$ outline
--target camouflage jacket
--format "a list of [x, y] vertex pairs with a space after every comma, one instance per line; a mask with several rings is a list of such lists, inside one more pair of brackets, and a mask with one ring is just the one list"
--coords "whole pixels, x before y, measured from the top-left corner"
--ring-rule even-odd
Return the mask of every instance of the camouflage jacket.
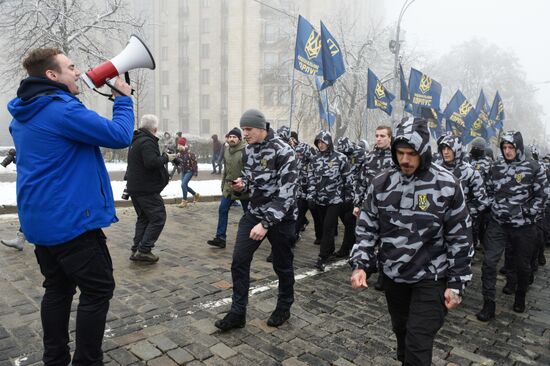
[[294, 152], [290, 146], [279, 138], [275, 137], [273, 130], [269, 129], [267, 138], [262, 143], [246, 145], [245, 153], [246, 159], [242, 174], [245, 185], [245, 191], [250, 193], [250, 201], [249, 212], [257, 218], [266, 222], [268, 226], [272, 226], [284, 220], [295, 220], [297, 216], [296, 207], [297, 173], [296, 162]]
[[324, 152], [318, 152], [313, 156], [308, 173], [308, 187], [307, 200], [312, 201], [319, 205], [329, 205], [338, 204], [344, 202], [345, 197], [350, 197], [349, 191], [351, 191], [353, 182], [350, 166], [346, 156], [334, 150], [331, 134], [327, 131], [321, 131], [317, 136], [315, 140], [315, 146], [320, 140], [328, 145], [328, 149]]
[[486, 184], [491, 207], [491, 217], [499, 223], [518, 227], [535, 223], [537, 216], [542, 214], [546, 197], [547, 178], [545, 173], [538, 163], [525, 159], [523, 140], [520, 132], [508, 132], [502, 138], [500, 148], [505, 143], [511, 143], [516, 149], [517, 154], [514, 161], [498, 160], [491, 167]]
[[431, 163], [431, 149], [429, 143], [429, 134], [426, 121], [419, 118], [409, 118], [403, 120], [398, 126], [395, 140], [392, 145], [392, 155], [395, 156], [396, 144], [404, 141], [411, 145], [420, 155], [422, 161], [414, 174], [408, 177], [403, 174], [399, 167], [397, 159], [393, 159], [395, 166], [375, 176], [368, 190], [356, 229], [357, 241], [352, 250], [350, 257], [350, 264], [354, 269], [361, 268], [369, 273], [376, 264], [375, 246], [380, 245], [378, 255], [383, 265], [383, 272], [396, 283], [414, 283], [424, 280], [446, 279], [447, 287], [462, 290], [471, 279], [472, 275], [470, 264], [473, 253], [471, 233], [471, 221], [460, 184], [452, 174], [443, 168]]
[[473, 220], [477, 219], [480, 213], [484, 211], [489, 205], [484, 182], [479, 172], [474, 169], [471, 165], [463, 161], [463, 154], [462, 145], [459, 139], [450, 134], [445, 134], [439, 140], [438, 150], [441, 152], [443, 145], [446, 145], [454, 152], [455, 158], [452, 163], [448, 163], [442, 160], [441, 166], [451, 172], [460, 182], [463, 190], [469, 212]]
[[389, 168], [393, 165], [391, 153], [391, 149], [383, 149], [383, 150], [375, 148], [375, 149], [368, 153], [359, 173], [358, 178], [355, 183], [354, 190], [354, 207], [361, 207], [367, 191], [368, 186], [375, 175], [381, 172], [385, 169]]
[[[364, 162], [366, 157], [363, 149], [356, 145], [347, 137], [342, 137], [337, 140], [337, 151], [345, 155], [348, 160], [350, 167], [352, 180], [351, 187], [355, 187], [356, 183], [359, 178], [360, 169]], [[345, 196], [344, 200], [347, 202], [352, 202], [354, 199], [354, 189], [350, 189], [345, 191]]]
[[308, 174], [310, 167], [311, 160], [314, 155], [312, 147], [307, 144], [303, 142], [299, 142], [294, 149], [297, 163], [298, 179], [298, 187], [297, 198], [302, 199], [307, 199]]
[[471, 154], [470, 157], [470, 163], [473, 167], [475, 170], [479, 172], [485, 184], [488, 174], [492, 164], [492, 160], [484, 156], [478, 159], [474, 158]]

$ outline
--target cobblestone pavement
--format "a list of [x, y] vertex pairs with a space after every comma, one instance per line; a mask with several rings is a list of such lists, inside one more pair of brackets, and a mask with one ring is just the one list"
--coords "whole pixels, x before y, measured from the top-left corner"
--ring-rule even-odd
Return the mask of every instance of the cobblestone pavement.
[[[324, 273], [318, 273], [311, 268], [319, 248], [312, 244], [312, 228], [308, 228], [296, 248], [296, 300], [290, 320], [278, 329], [268, 327], [265, 322], [276, 303], [275, 275], [265, 259], [270, 249], [266, 241], [256, 253], [252, 268], [252, 285], [255, 289], [249, 304], [246, 327], [226, 333], [220, 333], [212, 324], [228, 311], [231, 292], [230, 264], [233, 244], [230, 240], [226, 249], [213, 249], [204, 242], [213, 237], [217, 218], [217, 203], [198, 203], [187, 210], [168, 205], [168, 222], [155, 250], [160, 257], [159, 263], [152, 265], [135, 264], [128, 260], [135, 216], [132, 208], [119, 208], [119, 223], [106, 230], [114, 264], [117, 287], [109, 312], [104, 345], [106, 365], [285, 365], [400, 365], [394, 358], [395, 342], [383, 294], [372, 289], [354, 292], [349, 285], [350, 268], [341, 262], [335, 263], [332, 269]], [[487, 324], [476, 321], [475, 314], [481, 307], [480, 282], [480, 263], [477, 257], [474, 266], [475, 278], [460, 309], [450, 312], [435, 341], [433, 363], [439, 365], [550, 365], [550, 267], [541, 267], [528, 295], [528, 310], [523, 314], [516, 314], [511, 309], [513, 297], [502, 294], [503, 278], [498, 276], [497, 318]], [[30, 245], [22, 253], [0, 245], [0, 366], [40, 364], [42, 347], [39, 311], [42, 292], [41, 277]], [[12, 238], [18, 227], [16, 219], [0, 219], [0, 238]], [[230, 215], [228, 237], [234, 239], [241, 208], [232, 208]], [[70, 319], [73, 327], [76, 305]]]

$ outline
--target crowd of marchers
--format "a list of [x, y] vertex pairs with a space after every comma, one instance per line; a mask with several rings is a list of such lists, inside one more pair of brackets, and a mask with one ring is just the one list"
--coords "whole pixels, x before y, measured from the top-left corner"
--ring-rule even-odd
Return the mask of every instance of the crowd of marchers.
[[[537, 266], [545, 264], [544, 249], [549, 242], [550, 202], [550, 156], [540, 160], [537, 151], [526, 149], [520, 132], [506, 132], [499, 141], [499, 153], [495, 160], [486, 142], [478, 137], [464, 150], [459, 138], [447, 133], [436, 140], [434, 154], [426, 119], [406, 117], [393, 130], [388, 126], [376, 127], [374, 149], [364, 142], [353, 143], [347, 136], [333, 142], [330, 131], [320, 131], [311, 145], [299, 140], [298, 134], [285, 127], [274, 131], [261, 111], [251, 109], [244, 112], [238, 125], [225, 135], [225, 146], [213, 136], [213, 174], [221, 174], [218, 224], [213, 239], [206, 242], [216, 250], [227, 247], [228, 211], [238, 199], [243, 209], [234, 242], [231, 271], [233, 285], [231, 309], [213, 324], [223, 332], [246, 326], [252, 256], [267, 237], [272, 249], [269, 257], [279, 281], [276, 305], [266, 324], [278, 328], [290, 319], [295, 285], [293, 248], [297, 245], [312, 245], [319, 253], [312, 263], [321, 273], [332, 259], [346, 258], [352, 269], [350, 280], [352, 289], [368, 288], [371, 274], [376, 276], [375, 288], [384, 292], [397, 344], [395, 357], [405, 365], [431, 365], [433, 343], [448, 311], [460, 305], [472, 278], [471, 264], [474, 255], [482, 256], [482, 283], [483, 307], [475, 316], [484, 323], [495, 317], [497, 271], [503, 272], [507, 281], [502, 291], [514, 297], [513, 312], [525, 313], [529, 287], [536, 279]], [[100, 116], [78, 100], [80, 71], [60, 49], [48, 48], [32, 50], [22, 63], [28, 74], [7, 107], [13, 118], [10, 128], [17, 152], [17, 203], [21, 229], [16, 242], [2, 241], [21, 250], [25, 238], [33, 243], [45, 290], [41, 306], [45, 365], [103, 365], [102, 343], [110, 300], [114, 293], [113, 266], [103, 228], [117, 222], [112, 189], [99, 147], [123, 148], [128, 146], [127, 189], [137, 215], [132, 245], [128, 248], [131, 261], [155, 263], [160, 259], [153, 251], [167, 219], [161, 192], [168, 183], [170, 162], [182, 176], [182, 207], [186, 207], [188, 191], [197, 200], [200, 196], [187, 185], [197, 171], [196, 158], [183, 136], [174, 141], [175, 149], [162, 151], [158, 136], [158, 117], [144, 114], [135, 132], [131, 87], [119, 78], [115, 83], [112, 121]], [[80, 290], [73, 355], [69, 346], [69, 318], [76, 287]], [[305, 243], [300, 233], [308, 228], [307, 211], [313, 221], [314, 243]], [[504, 253], [504, 267], [496, 268]], [[335, 237], [343, 240], [337, 250]]]

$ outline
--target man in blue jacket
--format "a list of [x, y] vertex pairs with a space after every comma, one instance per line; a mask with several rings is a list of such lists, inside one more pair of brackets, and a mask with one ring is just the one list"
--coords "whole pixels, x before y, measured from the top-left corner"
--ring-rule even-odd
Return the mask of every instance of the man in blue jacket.
[[[86, 108], [75, 96], [80, 93], [77, 83], [81, 73], [66, 55], [57, 49], [46, 48], [32, 50], [22, 63], [29, 76], [21, 82], [16, 98], [9, 102], [8, 109], [13, 117], [10, 128], [17, 152], [17, 200], [19, 220], [28, 241], [35, 244], [35, 252], [44, 280], [45, 291], [41, 306], [44, 350], [43, 361], [45, 365], [67, 365], [71, 362], [68, 326], [72, 300], [77, 286], [81, 292], [77, 309], [75, 349], [71, 365], [103, 365], [103, 355], [101, 346], [109, 304], [115, 286], [112, 263], [102, 229], [117, 221], [110, 182], [99, 147], [120, 148], [128, 146], [131, 142], [134, 122], [132, 98], [114, 91], [113, 120], [109, 120]], [[114, 86], [126, 95], [130, 94], [130, 86], [118, 79]]]

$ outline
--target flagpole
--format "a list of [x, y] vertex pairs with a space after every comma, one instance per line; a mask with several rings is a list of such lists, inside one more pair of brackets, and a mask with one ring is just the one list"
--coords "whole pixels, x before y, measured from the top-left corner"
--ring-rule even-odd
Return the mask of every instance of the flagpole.
[[293, 110], [294, 92], [295, 73], [295, 67], [293, 66], [292, 78], [291, 87], [291, 98], [289, 122], [289, 128], [292, 132], [292, 122]]
[[330, 115], [330, 107], [328, 101], [328, 88], [326, 88], [325, 91], [325, 98], [327, 106], [327, 123], [329, 128], [329, 132], [331, 132]]

